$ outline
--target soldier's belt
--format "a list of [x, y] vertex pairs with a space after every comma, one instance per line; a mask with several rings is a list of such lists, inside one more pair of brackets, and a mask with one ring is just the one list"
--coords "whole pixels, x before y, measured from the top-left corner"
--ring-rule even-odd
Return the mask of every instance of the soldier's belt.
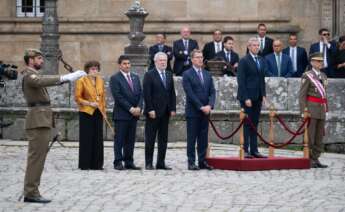
[[50, 106], [50, 102], [38, 102], [34, 103], [28, 103], [28, 107], [44, 106]]
[[308, 96], [307, 99], [307, 101], [316, 103], [325, 104], [327, 103], [327, 99], [316, 97], [312, 96]]

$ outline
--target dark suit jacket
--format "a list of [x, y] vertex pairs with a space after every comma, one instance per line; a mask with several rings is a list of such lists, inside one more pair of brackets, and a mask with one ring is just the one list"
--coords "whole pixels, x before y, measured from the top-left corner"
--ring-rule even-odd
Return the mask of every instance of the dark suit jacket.
[[[158, 44], [154, 45], [149, 48], [150, 62], [149, 70], [155, 68], [154, 59], [155, 54], [159, 52]], [[163, 52], [167, 54], [168, 58], [167, 69], [168, 71], [172, 71], [171, 66], [171, 61], [173, 57], [173, 54], [172, 47], [165, 45], [164, 44], [163, 51]]]
[[255, 101], [262, 100], [262, 96], [266, 96], [265, 81], [265, 75], [266, 67], [264, 59], [261, 57], [259, 57], [260, 69], [258, 69], [254, 60], [250, 54], [248, 54], [242, 58], [239, 63], [237, 74], [238, 91], [237, 96], [238, 101], [244, 101], [248, 99]]
[[[230, 63], [232, 66], [237, 63], [239, 62], [239, 56], [236, 52], [232, 51], [230, 53], [230, 61], [231, 59]], [[228, 58], [227, 58], [224, 50], [222, 51], [217, 53], [216, 56], [217, 59], [221, 59], [221, 60], [226, 62], [229, 63]], [[226, 73], [226, 70], [228, 69], [224, 69], [224, 74], [233, 75], [232, 73]], [[235, 70], [233, 71], [238, 71], [236, 70]]]
[[216, 95], [213, 80], [210, 74], [207, 70], [203, 69], [202, 74], [203, 74], [204, 84], [202, 84], [197, 73], [196, 72], [193, 67], [183, 73], [183, 87], [186, 94], [186, 98], [185, 115], [188, 118], [192, 118], [201, 117], [205, 114], [199, 109], [203, 106], [209, 105], [213, 108], [215, 103], [215, 99]]
[[[215, 50], [214, 41], [206, 43], [203, 49], [204, 62], [206, 60], [210, 60], [214, 58], [215, 58], [216, 54]], [[221, 43], [221, 48], [223, 48], [223, 46]]]
[[[239, 62], [239, 56], [236, 52], [232, 51], [230, 53], [231, 60], [230, 63], [231, 65], [235, 65], [234, 64]], [[227, 60], [226, 56], [224, 49], [223, 51], [219, 52], [216, 54], [216, 58], [220, 58], [224, 61], [228, 62], [228, 58]]]
[[175, 58], [174, 67], [174, 73], [178, 75], [181, 75], [184, 70], [184, 62], [188, 60], [190, 65], [191, 65], [190, 54], [194, 49], [199, 49], [197, 41], [193, 40], [194, 39], [189, 39], [188, 51], [188, 55], [185, 55], [184, 53], [185, 49], [184, 44], [182, 39], [178, 39], [180, 40], [174, 41], [173, 46], [173, 54]]
[[[305, 48], [297, 46], [296, 60], [297, 64], [297, 70], [298, 71], [294, 72], [293, 77], [301, 77], [302, 75], [305, 71], [309, 63], [307, 54]], [[286, 47], [288, 48], [283, 49], [283, 53], [284, 53], [290, 56], [290, 47]]]
[[[265, 36], [265, 45], [263, 50], [262, 51], [260, 50], [258, 54], [259, 56], [264, 57], [269, 54], [272, 53], [273, 53], [273, 39], [272, 39], [269, 37]], [[249, 51], [247, 48], [247, 53], [248, 55]], [[259, 37], [258, 39], [260, 39]]]
[[[327, 49], [327, 62], [328, 66], [325, 71], [327, 76], [330, 77], [334, 76], [333, 75], [333, 65], [332, 67], [333, 62], [332, 58], [334, 55], [336, 51], [336, 43], [332, 41], [329, 43], [331, 44], [330, 48]], [[321, 52], [320, 47], [320, 46], [319, 42], [315, 43], [314, 43], [310, 46], [309, 55], [316, 52]]]
[[156, 69], [153, 69], [145, 73], [143, 83], [143, 89], [145, 106], [144, 113], [146, 116], [151, 111], [155, 111], [157, 117], [161, 117], [171, 112], [172, 111], [176, 111], [176, 96], [175, 92], [173, 76], [170, 71], [166, 71], [166, 86], [165, 88], [160, 76], [160, 75]]
[[[292, 62], [289, 56], [283, 53], [282, 52], [281, 63], [281, 77], [292, 77], [294, 73], [293, 71], [293, 67]], [[277, 77], [278, 75], [278, 67], [276, 62], [275, 55], [273, 52], [265, 57], [265, 59], [267, 63], [267, 71], [266, 76], [271, 77]]]
[[131, 72], [131, 77], [133, 85], [134, 91], [133, 93], [126, 79], [120, 71], [119, 72], [111, 76], [110, 81], [110, 87], [111, 91], [114, 101], [113, 116], [113, 120], [134, 120], [136, 119], [129, 111], [131, 107], [138, 107], [143, 108], [143, 103], [142, 92], [139, 76]]

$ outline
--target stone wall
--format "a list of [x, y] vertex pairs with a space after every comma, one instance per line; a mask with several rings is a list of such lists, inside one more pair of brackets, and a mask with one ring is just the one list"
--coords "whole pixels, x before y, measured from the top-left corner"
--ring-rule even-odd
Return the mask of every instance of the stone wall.
[[[344, 86], [345, 80], [337, 79], [331, 79], [329, 83], [328, 93], [329, 97], [329, 106], [330, 112], [326, 127], [326, 136], [324, 141], [328, 149], [334, 151], [345, 152], [345, 116], [344, 112], [345, 98], [345, 90]], [[284, 119], [292, 129], [297, 129], [301, 122], [297, 98], [300, 85], [300, 79], [267, 78], [267, 94], [270, 101], [273, 102], [278, 112]], [[236, 79], [232, 77], [214, 77], [217, 94], [217, 99], [214, 112], [212, 117], [220, 131], [224, 134], [228, 134], [238, 126], [239, 120], [239, 105], [236, 99], [237, 89]], [[16, 81], [8, 81], [5, 89], [1, 88], [0, 111], [0, 117], [7, 121], [15, 121], [12, 126], [3, 129], [3, 137], [9, 139], [25, 139], [24, 130], [24, 120], [27, 109], [22, 95], [20, 79]], [[73, 87], [68, 84], [64, 84], [63, 86], [50, 88], [52, 105], [56, 115], [56, 125], [62, 134], [62, 140], [78, 140], [78, 112], [73, 98]], [[175, 83], [177, 98], [177, 109], [178, 115], [171, 122], [169, 128], [169, 141], [186, 141], [186, 126], [184, 116], [185, 95], [181, 83], [181, 77], [175, 77]], [[259, 129], [268, 139], [268, 110], [264, 109]], [[275, 130], [277, 142], [282, 142], [288, 140], [289, 136], [276, 122]], [[108, 117], [111, 117], [111, 113], [114, 102], [108, 89], [107, 101]], [[144, 117], [141, 118], [137, 132], [138, 141], [143, 141], [143, 132]], [[105, 127], [104, 132], [104, 140], [113, 140], [110, 130]], [[232, 138], [223, 142], [228, 143], [238, 143], [239, 139], [238, 134]], [[210, 138], [212, 142], [221, 142], [212, 131]], [[303, 138], [299, 137], [294, 141], [299, 144]], [[105, 86], [109, 89], [108, 82]]]
[[[147, 0], [142, 0], [142, 4], [150, 14], [146, 20], [144, 31], [147, 35], [145, 43], [151, 46], [154, 42], [154, 34], [164, 31], [168, 34], [168, 44], [179, 38], [179, 31], [182, 26], [189, 25], [192, 30], [192, 37], [198, 40], [201, 48], [204, 44], [212, 39], [212, 30], [221, 29], [225, 35], [232, 35], [235, 39], [235, 49], [240, 55], [244, 54], [247, 39], [256, 33], [256, 27], [258, 23], [263, 22], [267, 24], [270, 36], [286, 41], [288, 33], [297, 31], [300, 38], [300, 44], [308, 49], [311, 42], [315, 42], [318, 38], [317, 30], [321, 27], [327, 27], [332, 29], [332, 0], [326, 0], [236, 0]], [[58, 0], [58, 11], [60, 23], [60, 46], [67, 60], [72, 66], [81, 68], [86, 60], [95, 59], [101, 62], [103, 72], [108, 76], [117, 69], [116, 58], [123, 53], [123, 49], [128, 43], [127, 35], [129, 30], [127, 18], [124, 13], [130, 6], [131, 0]], [[41, 18], [16, 18], [15, 0], [1, 0], [0, 5], [0, 60], [17, 64], [22, 68], [23, 62], [23, 50], [30, 47], [40, 48]], [[342, 13], [344, 10], [344, 4], [339, 3]], [[343, 12], [339, 20], [343, 22]], [[65, 72], [60, 65], [60, 73]]]

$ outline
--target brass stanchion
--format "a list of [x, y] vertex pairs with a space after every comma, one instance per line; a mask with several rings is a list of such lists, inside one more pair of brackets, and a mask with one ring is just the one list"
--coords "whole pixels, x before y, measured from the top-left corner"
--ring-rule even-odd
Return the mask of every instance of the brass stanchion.
[[211, 150], [210, 135], [210, 122], [208, 125], [208, 144], [207, 149], [206, 156], [208, 159], [211, 155]]
[[[206, 158], [207, 158], [211, 156], [211, 150], [210, 135], [210, 124], [208, 121], [208, 139], [207, 143]], [[211, 119], [211, 112], [208, 117], [209, 119], [210, 121]]]
[[[308, 128], [308, 124], [306, 123], [304, 128], [305, 128], [303, 143], [303, 148], [304, 158], [309, 158], [309, 143]], [[310, 115], [308, 111], [306, 109], [304, 112], [304, 121], [310, 117]]]
[[[244, 158], [244, 134], [243, 127], [244, 129], [244, 125], [243, 123], [240, 129], [240, 149], [239, 154], [240, 160], [243, 160]], [[244, 109], [242, 108], [240, 112], [240, 120], [241, 124], [243, 120], [244, 121], [246, 114], [244, 113]]]
[[[269, 115], [270, 119], [269, 130], [269, 143], [273, 145], [274, 145], [274, 125], [273, 121], [275, 116], [275, 112], [273, 107], [270, 107], [270, 111]], [[270, 146], [269, 147], [269, 157], [274, 157], [274, 147]]]

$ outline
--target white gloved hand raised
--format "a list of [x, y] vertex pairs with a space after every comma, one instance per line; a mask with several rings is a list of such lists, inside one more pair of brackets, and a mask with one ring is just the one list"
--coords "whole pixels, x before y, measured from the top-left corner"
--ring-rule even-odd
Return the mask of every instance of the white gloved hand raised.
[[78, 70], [74, 72], [69, 74], [63, 75], [60, 77], [60, 81], [62, 82], [66, 82], [68, 81], [72, 82], [75, 81], [80, 78], [87, 75], [85, 71], [81, 70]]

